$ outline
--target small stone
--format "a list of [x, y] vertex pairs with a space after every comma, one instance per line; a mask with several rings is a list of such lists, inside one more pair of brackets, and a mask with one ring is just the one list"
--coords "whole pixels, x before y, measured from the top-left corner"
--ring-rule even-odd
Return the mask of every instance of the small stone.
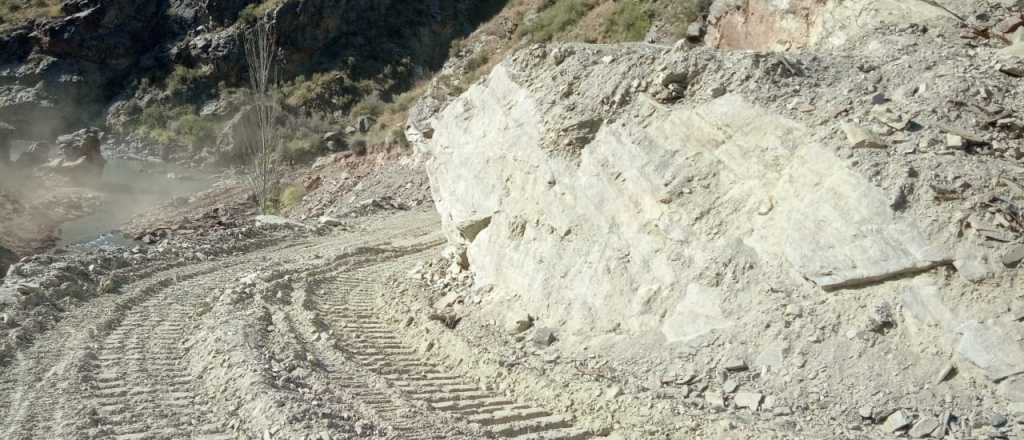
[[727, 94], [727, 90], [725, 87], [721, 86], [717, 86], [711, 89], [711, 94], [712, 98], [718, 98]]
[[318, 438], [321, 440], [331, 440], [331, 437], [329, 433], [325, 431], [321, 431], [323, 432], [320, 432]]
[[780, 406], [782, 407], [777, 407], [772, 410], [772, 414], [775, 416], [788, 416], [792, 414], [792, 412], [791, 408], [784, 406]]
[[873, 417], [873, 408], [870, 406], [863, 406], [858, 409], [858, 415], [863, 418], [866, 419], [872, 419]]
[[421, 344], [420, 349], [420, 353], [427, 353], [431, 351], [434, 347], [435, 345], [434, 341], [430, 340], [432, 341], [427, 341]]
[[1000, 428], [1004, 426], [1008, 423], [1008, 419], [1006, 416], [999, 414], [993, 414], [990, 419], [991, 425], [996, 428]]
[[934, 383], [938, 384], [948, 379], [955, 370], [955, 366], [951, 363], [947, 363], [939, 372], [935, 377]]
[[720, 409], [725, 408], [725, 403], [724, 398], [721, 392], [712, 391], [708, 391], [704, 393], [705, 400], [711, 408]]
[[885, 148], [886, 146], [879, 136], [873, 132], [865, 128], [850, 124], [843, 124], [842, 127], [852, 148]]
[[904, 412], [902, 410], [898, 410], [887, 417], [882, 427], [885, 432], [894, 433], [909, 426], [911, 422]]
[[908, 434], [912, 438], [921, 438], [929, 436], [932, 433], [939, 427], [939, 420], [934, 417], [924, 417], [912, 426]]
[[939, 127], [945, 134], [946, 132], [947, 146], [952, 138], [954, 140], [959, 139], [961, 144], [964, 145], [970, 144], [981, 145], [988, 143], [984, 138], [984, 137], [976, 133], [950, 126]]
[[953, 134], [946, 134], [946, 147], [952, 149], [962, 149], [966, 146], [963, 137]]
[[605, 400], [613, 400], [618, 397], [620, 397], [623, 393], [622, 387], [616, 386], [612, 386], [606, 390], [605, 395]]
[[735, 395], [734, 402], [738, 408], [747, 408], [756, 411], [758, 410], [763, 396], [761, 393], [742, 392]]
[[882, 105], [891, 101], [885, 94], [881, 93], [877, 93], [871, 96], [871, 103], [874, 105]]
[[679, 394], [684, 398], [689, 396], [691, 391], [691, 387], [687, 385], [683, 385], [683, 386], [679, 388]]
[[652, 373], [649, 377], [648, 382], [647, 380], [646, 388], [653, 391], [662, 388], [663, 384], [662, 379], [662, 375], [658, 373]]
[[907, 128], [911, 122], [909, 118], [892, 110], [885, 106], [876, 106], [871, 110], [871, 114], [875, 119], [896, 130], [902, 130]]
[[723, 385], [723, 391], [726, 393], [731, 393], [735, 392], [738, 388], [739, 384], [734, 380], [731, 379], [726, 381]]
[[724, 362], [723, 368], [727, 371], [733, 372], [737, 372], [746, 371], [748, 367], [745, 361], [741, 358], [729, 358]]
[[816, 110], [816, 106], [809, 104], [805, 103], [799, 105], [797, 109], [801, 112], [806, 113], [812, 112]]
[[527, 331], [533, 326], [534, 318], [527, 314], [518, 314], [510, 317], [507, 324], [506, 329], [508, 333], [514, 335]]
[[341, 226], [344, 224], [341, 220], [334, 217], [328, 216], [324, 216], [319, 219], [319, 223], [324, 226], [333, 227]]
[[534, 344], [545, 347], [552, 345], [557, 339], [556, 336], [556, 330], [551, 328], [539, 328], [535, 330], [535, 331], [531, 339]]
[[1019, 78], [1024, 78], [1024, 68], [1017, 66], [1001, 66], [999, 70], [1000, 72], [1012, 77]]
[[687, 26], [686, 39], [692, 42], [700, 42], [704, 34], [704, 23], [699, 20], [691, 23]]
[[1011, 247], [1003, 256], [1001, 259], [1001, 261], [1005, 267], [1013, 267], [1019, 264], [1024, 258], [1024, 244], [1019, 244]]
[[681, 373], [676, 376], [675, 382], [679, 384], [688, 385], [693, 383], [697, 377], [695, 372], [687, 370]]

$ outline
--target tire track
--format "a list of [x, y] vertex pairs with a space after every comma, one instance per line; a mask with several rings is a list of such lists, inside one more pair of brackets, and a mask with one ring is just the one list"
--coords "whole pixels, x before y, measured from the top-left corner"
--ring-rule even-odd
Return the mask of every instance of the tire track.
[[[13, 366], [7, 379], [15, 382], [11, 394], [4, 396], [9, 408], [4, 414], [5, 427], [8, 431], [5, 438], [17, 439], [26, 438], [62, 438], [57, 432], [75, 432], [88, 428], [90, 415], [76, 404], [82, 392], [80, 380], [88, 378], [95, 356], [86, 349], [107, 328], [116, 326], [122, 314], [173, 284], [175, 280], [194, 278], [217, 270], [209, 264], [171, 271], [172, 275], [157, 279], [149, 279], [135, 285], [131, 290], [133, 294], [126, 298], [118, 298], [108, 305], [110, 317], [91, 322], [87, 327], [80, 322], [65, 322], [45, 334], [47, 340], [40, 344], [34, 344], [26, 354], [24, 360]], [[97, 303], [75, 312], [84, 315], [90, 312], [102, 314]]]
[[[213, 421], [213, 416], [231, 408], [204, 408], [207, 397], [198, 392], [186, 359], [187, 349], [181, 345], [197, 310], [201, 310], [206, 291], [232, 285], [242, 273], [251, 271], [253, 266], [281, 264], [291, 258], [315, 255], [326, 249], [342, 249], [359, 255], [361, 243], [378, 243], [436, 234], [437, 220], [433, 213], [408, 213], [385, 219], [372, 229], [342, 233], [329, 238], [292, 240], [242, 255], [161, 271], [154, 267], [139, 267], [132, 271], [139, 277], [123, 289], [128, 294], [113, 294], [93, 299], [72, 311], [52, 329], [44, 333], [0, 374], [0, 438], [13, 440], [42, 438], [67, 439], [156, 439], [189, 438], [216, 440], [235, 438]], [[427, 438], [445, 438], [414, 431], [410, 421], [407, 432]], [[369, 386], [362, 396], [369, 400], [378, 397]], [[408, 420], [397, 410], [387, 416]]]
[[202, 411], [185, 358], [186, 351], [182, 344], [188, 319], [197, 302], [195, 295], [189, 295], [188, 288], [214, 289], [218, 286], [217, 279], [206, 278], [180, 284], [136, 309], [102, 341], [94, 365], [96, 372], [92, 400], [100, 433], [114, 439], [137, 439], [190, 438], [214, 440], [226, 440], [233, 437], [209, 419], [209, 411]]
[[[572, 426], [571, 420], [534, 406], [516, 401], [481, 388], [471, 380], [448, 372], [422, 357], [417, 351], [405, 345], [397, 334], [374, 311], [373, 290], [395, 261], [386, 264], [325, 278], [322, 285], [329, 293], [318, 297], [318, 309], [325, 319], [344, 339], [343, 345], [361, 366], [378, 374], [409, 398], [427, 403], [432, 410], [454, 415], [465, 421], [478, 425], [492, 436], [520, 440], [581, 440], [595, 438], [589, 431]], [[340, 382], [344, 385], [355, 386], [349, 382]]]
[[303, 339], [294, 322], [289, 319], [287, 325], [289, 333], [296, 336], [296, 343], [302, 346], [307, 352], [316, 353], [326, 374], [326, 378], [335, 391], [331, 396], [323, 396], [339, 406], [357, 408], [361, 413], [371, 415], [384, 422], [390, 430], [390, 438], [406, 440], [469, 440], [475, 438], [453, 431], [452, 427], [434, 424], [432, 420], [422, 414], [421, 410], [414, 408], [409, 401], [398, 396], [393, 390], [377, 388], [372, 385], [380, 380], [363, 370], [352, 368], [350, 362]]
[[[11, 391], [0, 396], [7, 407], [2, 413], [3, 427], [7, 432], [1, 438], [12, 439], [59, 438], [95, 438], [98, 433], [96, 426], [104, 420], [98, 411], [91, 410], [82, 397], [89, 394], [93, 383], [93, 375], [109, 366], [87, 347], [95, 346], [106, 335], [112, 335], [133, 316], [133, 310], [151, 302], [167, 290], [196, 278], [253, 263], [247, 258], [237, 258], [227, 261], [216, 261], [175, 268], [162, 272], [154, 272], [128, 286], [129, 295], [110, 295], [92, 300], [81, 308], [72, 312], [73, 316], [61, 321], [57, 327], [43, 334], [3, 376], [11, 385]], [[312, 243], [302, 240], [271, 247], [269, 252], [278, 252], [289, 249], [313, 247]], [[112, 346], [104, 343], [100, 348]]]

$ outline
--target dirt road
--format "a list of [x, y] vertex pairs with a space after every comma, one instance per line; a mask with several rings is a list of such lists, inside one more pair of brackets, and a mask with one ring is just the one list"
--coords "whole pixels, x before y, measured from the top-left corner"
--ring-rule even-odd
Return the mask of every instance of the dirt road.
[[495, 438], [538, 439], [591, 439], [589, 432], [572, 426], [573, 421], [526, 402], [518, 402], [436, 365], [425, 353], [403, 341], [401, 334], [377, 314], [372, 294], [388, 274], [406, 270], [423, 258], [436, 254], [441, 241], [436, 213], [418, 212], [393, 216], [376, 224], [322, 237], [292, 240], [250, 253], [156, 273], [85, 304], [40, 337], [0, 373], [0, 439], [196, 439], [289, 438], [332, 439], [356, 437], [408, 439]]

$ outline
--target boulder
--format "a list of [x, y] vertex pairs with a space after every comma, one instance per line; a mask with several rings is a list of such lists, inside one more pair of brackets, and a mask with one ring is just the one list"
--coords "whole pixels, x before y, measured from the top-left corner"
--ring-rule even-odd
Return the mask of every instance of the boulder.
[[77, 132], [57, 137], [57, 143], [62, 156], [54, 162], [46, 165], [48, 169], [76, 180], [82, 179], [92, 181], [96, 181], [101, 178], [107, 161], [103, 156], [101, 149], [101, 140], [103, 133], [95, 128], [81, 129]]

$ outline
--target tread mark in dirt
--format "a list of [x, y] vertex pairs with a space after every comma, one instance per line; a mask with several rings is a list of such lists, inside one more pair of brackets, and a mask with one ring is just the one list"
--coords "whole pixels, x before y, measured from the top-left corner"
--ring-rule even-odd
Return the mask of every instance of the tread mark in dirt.
[[381, 275], [364, 271], [355, 271], [325, 279], [324, 285], [328, 290], [329, 296], [323, 296], [319, 305], [326, 320], [335, 328], [344, 330], [342, 334], [352, 336], [345, 341], [345, 346], [360, 365], [381, 375], [393, 385], [414, 399], [427, 402], [432, 409], [457, 415], [481, 426], [496, 437], [523, 440], [578, 440], [594, 438], [588, 430], [573, 427], [569, 419], [482, 389], [470, 380], [443, 371], [401, 342], [399, 338], [374, 312], [372, 289]]
[[[138, 304], [143, 303], [173, 285], [176, 280], [189, 279], [211, 273], [219, 268], [214, 265], [198, 265], [178, 272], [171, 278], [148, 279], [144, 282], [135, 284], [130, 295], [120, 299], [109, 306], [114, 316], [98, 322], [87, 333], [62, 327], [48, 331], [47, 337], [56, 337], [71, 345], [57, 345], [60, 349], [47, 348], [47, 344], [37, 347], [33, 346], [23, 355], [24, 359], [12, 365], [5, 378], [9, 383], [10, 392], [0, 395], [2, 402], [7, 408], [0, 407], [7, 432], [4, 438], [18, 439], [29, 438], [67, 438], [58, 432], [77, 422], [67, 419], [61, 419], [60, 414], [81, 409], [75, 402], [69, 407], [66, 403], [71, 402], [52, 390], [63, 389], [70, 384], [59, 366], [67, 367], [77, 363], [73, 358], [78, 352], [73, 349], [66, 351], [68, 347], [88, 345], [105, 326], [118, 326], [122, 317]], [[95, 364], [86, 360], [87, 364]], [[20, 380], [12, 382], [16, 378]]]
[[[164, 294], [153, 298], [130, 311], [128, 315], [100, 344], [95, 363], [96, 370], [93, 400], [96, 410], [95, 417], [102, 433], [116, 439], [132, 439], [191, 438], [209, 440], [227, 440], [233, 438], [218, 425], [204, 422], [207, 412], [197, 407], [197, 400], [192, 390], [193, 382], [185, 362], [184, 332], [189, 314], [194, 308], [180, 286], [174, 286]], [[198, 287], [217, 288], [199, 281]]]
[[[328, 362], [325, 369], [331, 384], [339, 386], [346, 391], [346, 395], [332, 397], [340, 404], [350, 403], [354, 401], [360, 402], [377, 415], [380, 419], [388, 421], [393, 435], [388, 437], [404, 440], [461, 440], [469, 438], [440, 432], [436, 428], [408, 413], [410, 409], [399, 402], [385, 390], [374, 388], [369, 374], [342, 368], [326, 359], [322, 359]], [[304, 342], [299, 342], [309, 353], [318, 351], [315, 345]], [[298, 334], [294, 324], [289, 320], [287, 324], [291, 334]]]

